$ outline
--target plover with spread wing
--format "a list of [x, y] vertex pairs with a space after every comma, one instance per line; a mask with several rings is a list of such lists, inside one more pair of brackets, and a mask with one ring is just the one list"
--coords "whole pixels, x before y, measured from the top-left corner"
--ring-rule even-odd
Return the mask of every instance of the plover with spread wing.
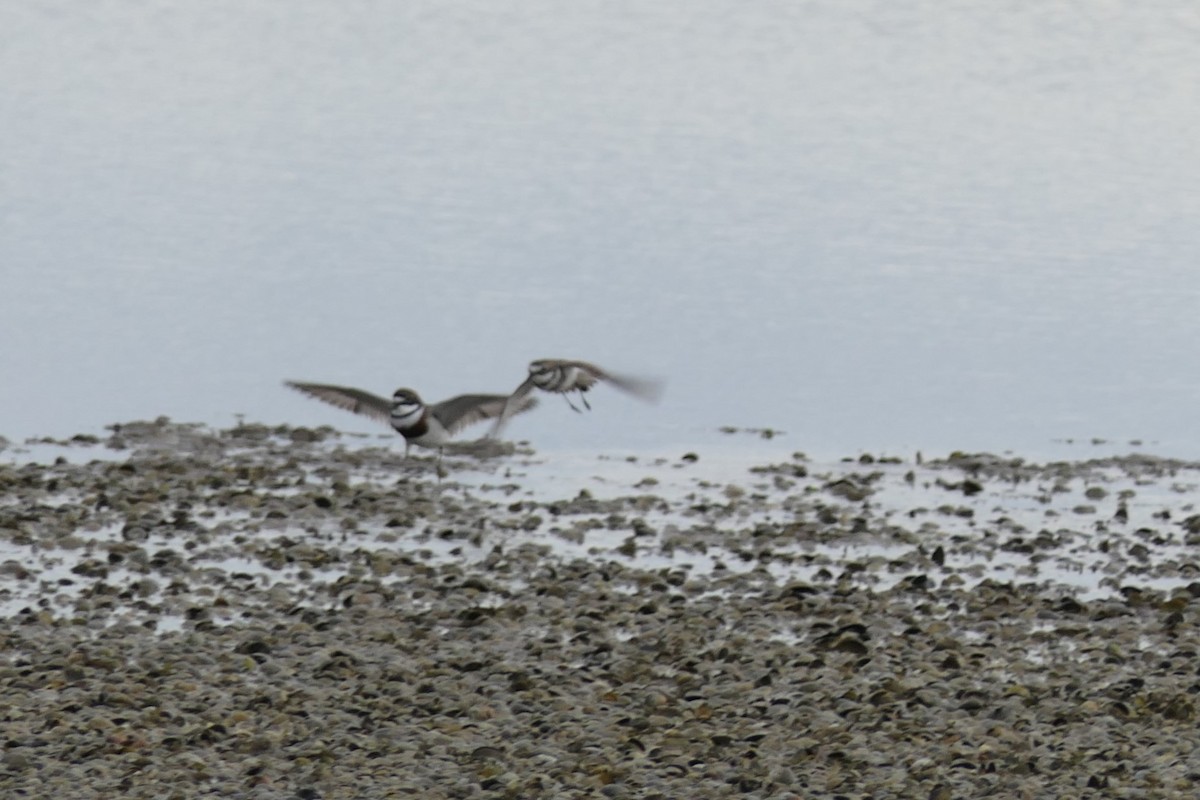
[[416, 392], [407, 388], [397, 389], [390, 400], [361, 389], [333, 385], [287, 381], [287, 386], [339, 408], [368, 417], [389, 425], [405, 438], [407, 456], [411, 444], [441, 450], [461, 429], [485, 420], [527, 411], [536, 405], [536, 398], [522, 398], [515, 406], [510, 396], [494, 394], [465, 394], [431, 405], [425, 404]]

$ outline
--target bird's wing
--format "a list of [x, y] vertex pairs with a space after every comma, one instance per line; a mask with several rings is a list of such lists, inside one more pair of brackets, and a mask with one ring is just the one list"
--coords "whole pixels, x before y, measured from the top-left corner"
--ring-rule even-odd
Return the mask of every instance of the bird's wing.
[[650, 402], [657, 402], [661, 397], [664, 387], [664, 382], [660, 379], [647, 377], [622, 375], [609, 372], [601, 372], [599, 377], [625, 392], [642, 400]]
[[286, 385], [301, 392], [339, 408], [374, 419], [390, 426], [391, 401], [366, 391], [354, 388], [331, 385], [286, 381]]
[[509, 418], [514, 414], [532, 408], [534, 404], [524, 405], [527, 399], [536, 401], [536, 398], [528, 398], [535, 385], [531, 375], [517, 387], [512, 394], [506, 397], [495, 424], [489, 433], [488, 438], [498, 438]]
[[[430, 407], [430, 411], [434, 414], [450, 434], [454, 434], [466, 427], [484, 420], [499, 417], [506, 412], [505, 406], [510, 400], [510, 396], [489, 394], [469, 394], [454, 397]], [[507, 414], [519, 413], [533, 408], [537, 403], [536, 398], [524, 398], [508, 407]]]

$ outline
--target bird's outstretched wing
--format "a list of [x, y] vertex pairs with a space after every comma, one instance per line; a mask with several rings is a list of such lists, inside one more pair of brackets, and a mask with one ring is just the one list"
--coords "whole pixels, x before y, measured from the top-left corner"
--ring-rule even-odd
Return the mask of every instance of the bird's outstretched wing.
[[522, 407], [522, 404], [529, 400], [536, 403], [536, 398], [527, 398], [534, 386], [533, 377], [529, 377], [518, 386], [511, 395], [504, 398], [500, 412], [497, 416], [496, 422], [488, 434], [488, 438], [498, 438], [510, 417], [521, 410], [532, 407], [533, 405]]
[[286, 381], [285, 385], [344, 410], [365, 416], [390, 426], [391, 401], [369, 392], [355, 388], [332, 385]]
[[[506, 395], [483, 394], [468, 394], [454, 397], [431, 406], [430, 410], [438, 419], [451, 435], [470, 425], [489, 419], [499, 417], [505, 410], [505, 405], [511, 399]], [[509, 415], [526, 411], [537, 405], [537, 399], [531, 397], [512, 404], [508, 411]]]
[[605, 371], [600, 373], [598, 377], [610, 383], [617, 388], [637, 398], [648, 402], [655, 403], [660, 399], [663, 392], [664, 384], [660, 379], [645, 377], [639, 377], [617, 374]]

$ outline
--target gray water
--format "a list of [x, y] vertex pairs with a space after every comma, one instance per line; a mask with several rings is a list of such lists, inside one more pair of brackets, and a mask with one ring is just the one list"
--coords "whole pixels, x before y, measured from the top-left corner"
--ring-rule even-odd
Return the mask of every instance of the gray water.
[[160, 415], [221, 425], [247, 419], [374, 430], [370, 424], [282, 389], [285, 378], [352, 384], [384, 394], [408, 384], [435, 401], [459, 392], [513, 389], [531, 357], [566, 356], [669, 381], [663, 403], [649, 407], [607, 390], [592, 393], [593, 414], [577, 416], [555, 397], [509, 430], [543, 448], [692, 447], [722, 425], [778, 427], [787, 447], [821, 453], [948, 448], [1042, 450], [1058, 440], [1097, 437], [1198, 457], [1196, 341], [1200, 341], [1200, 46], [1200, 7], [1188, 2], [959, 3], [876, 0], [740, 2], [206, 2], [0, 3], [0, 432], [9, 439], [99, 431], [108, 423]]

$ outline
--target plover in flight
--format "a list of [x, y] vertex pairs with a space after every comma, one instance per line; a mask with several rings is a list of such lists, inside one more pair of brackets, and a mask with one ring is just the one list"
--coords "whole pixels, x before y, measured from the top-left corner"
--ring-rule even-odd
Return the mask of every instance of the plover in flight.
[[617, 375], [585, 361], [554, 359], [540, 359], [531, 362], [528, 367], [529, 375], [508, 398], [489, 436], [497, 437], [510, 416], [522, 410], [522, 404], [535, 387], [548, 392], [563, 394], [569, 406], [576, 411], [581, 411], [570, 401], [569, 393], [578, 391], [580, 400], [585, 408], [590, 409], [585, 393], [598, 382], [607, 382], [619, 389], [640, 399], [652, 402], [657, 401], [662, 391], [662, 382], [656, 379]]
[[390, 401], [365, 390], [332, 385], [286, 381], [287, 386], [342, 409], [368, 417], [389, 425], [405, 438], [407, 456], [410, 446], [414, 445], [441, 450], [455, 434], [467, 426], [508, 413], [512, 414], [527, 411], [536, 405], [536, 398], [526, 398], [515, 406], [509, 396], [493, 394], [465, 394], [427, 406], [415, 391], [405, 388], [397, 389]]

